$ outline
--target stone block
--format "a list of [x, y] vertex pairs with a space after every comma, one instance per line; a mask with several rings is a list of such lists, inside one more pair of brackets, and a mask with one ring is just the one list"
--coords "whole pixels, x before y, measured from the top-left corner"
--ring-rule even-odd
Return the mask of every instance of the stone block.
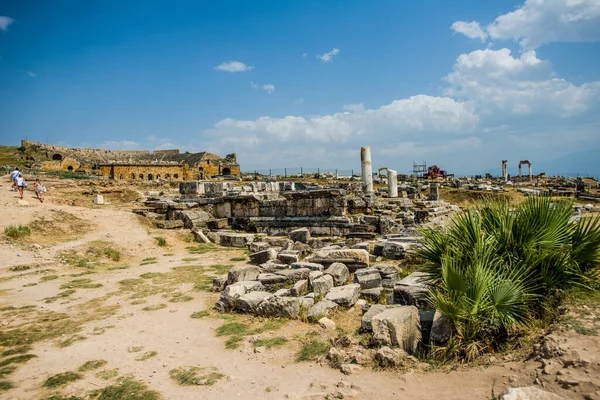
[[345, 264], [350, 271], [354, 271], [358, 269], [369, 267], [369, 254], [367, 251], [360, 249], [320, 249], [312, 256], [308, 257], [305, 261], [322, 264], [328, 266], [334, 263], [339, 262]]
[[228, 227], [229, 226], [228, 219], [226, 218], [218, 218], [220, 219], [215, 219], [206, 221], [207, 227], [210, 229], [216, 229], [216, 230], [220, 229], [224, 229]]
[[333, 286], [333, 278], [329, 275], [323, 275], [319, 277], [311, 280], [311, 287], [316, 296], [325, 295]]
[[412, 354], [416, 349], [421, 339], [421, 335], [418, 309], [413, 306], [405, 306], [401, 307], [396, 307], [385, 310], [372, 318], [373, 340], [381, 346], [399, 347]]
[[398, 260], [404, 258], [406, 250], [403, 244], [398, 242], [386, 241], [384, 244], [381, 255], [385, 258]]
[[301, 229], [296, 229], [290, 232], [289, 234], [290, 240], [294, 241], [295, 242], [300, 242], [306, 244], [311, 239], [311, 235], [309, 229], [307, 228], [299, 228]]
[[428, 287], [425, 282], [428, 277], [428, 274], [420, 272], [415, 272], [394, 284], [394, 304], [409, 305], [414, 305], [422, 309], [427, 308], [427, 299]]
[[360, 295], [360, 297], [366, 300], [371, 303], [378, 303], [384, 291], [384, 287], [378, 287], [374, 288], [366, 289], [361, 290]]
[[224, 290], [227, 284], [228, 280], [228, 275], [226, 274], [224, 275], [213, 279], [212, 286], [212, 290], [216, 292], [220, 292]]
[[273, 296], [271, 293], [263, 291], [255, 291], [253, 292], [247, 293], [239, 297], [235, 302], [235, 308], [240, 311], [246, 313], [255, 314], [258, 306], [261, 302]]
[[302, 268], [306, 268], [313, 271], [323, 271], [325, 267], [321, 264], [309, 262], [296, 262], [292, 264], [291, 263], [291, 268], [296, 269]]
[[180, 220], [164, 220], [162, 221], [156, 221], [155, 224], [157, 228], [164, 229], [179, 229], [184, 227], [184, 222]]
[[364, 332], [372, 332], [372, 318], [376, 315], [388, 309], [396, 307], [401, 307], [397, 305], [385, 305], [375, 304], [369, 306], [366, 312], [365, 312], [363, 307], [363, 314], [361, 320], [361, 330]]
[[258, 315], [266, 317], [281, 317], [293, 319], [297, 319], [300, 308], [300, 300], [296, 297], [283, 297], [273, 296], [261, 302], [256, 309]]
[[347, 267], [342, 263], [332, 263], [324, 272], [326, 275], [331, 275], [334, 281], [334, 285], [337, 286], [344, 285], [348, 281], [349, 275], [349, 271]]
[[300, 305], [302, 309], [309, 310], [315, 304], [314, 301], [314, 297], [304, 296], [302, 297], [298, 297], [298, 298], [300, 301]]
[[304, 280], [308, 279], [310, 270], [309, 270], [305, 268], [302, 268], [298, 269], [286, 269], [273, 272], [279, 275], [285, 276], [288, 281], [292, 282], [296, 282], [300, 280]]
[[266, 250], [270, 248], [271, 246], [270, 244], [266, 242], [259, 241], [257, 242], [253, 242], [248, 245], [248, 250], [249, 248], [250, 252], [254, 253]]
[[219, 232], [219, 245], [227, 247], [246, 248], [254, 239], [254, 235], [250, 234], [245, 234], [226, 232]]
[[436, 344], [440, 345], [444, 345], [449, 339], [452, 332], [452, 324], [451, 320], [446, 317], [437, 309], [434, 314], [433, 321], [430, 334], [430, 339]]
[[255, 266], [251, 266], [240, 266], [232, 268], [228, 273], [228, 277], [227, 282], [230, 285], [236, 282], [243, 281], [255, 281], [258, 277], [261, 272], [260, 268]]
[[255, 291], [264, 291], [264, 286], [260, 282], [256, 281], [240, 281], [227, 286], [224, 289], [218, 302], [217, 306], [221, 311], [231, 309], [235, 306], [235, 301], [244, 294], [249, 293]]
[[287, 281], [286, 277], [281, 275], [270, 273], [260, 273], [257, 278], [263, 285], [268, 287], [269, 286], [277, 285], [285, 283]]
[[320, 327], [326, 330], [330, 330], [331, 331], [335, 330], [336, 326], [336, 325], [333, 321], [326, 317], [323, 317], [317, 321]]
[[353, 249], [360, 249], [364, 250], [368, 252], [370, 251], [370, 243], [368, 242], [363, 242], [356, 244], [351, 247]]
[[354, 276], [354, 283], [360, 284], [361, 289], [370, 289], [380, 287], [382, 286], [382, 282], [380, 273], [378, 269], [372, 268], [366, 268], [355, 271]]
[[277, 252], [274, 248], [269, 248], [269, 249], [261, 251], [254, 253], [249, 256], [250, 260], [250, 262], [257, 265], [261, 264], [277, 259]]
[[291, 293], [290, 289], [285, 289], [284, 288], [277, 290], [274, 294], [275, 296], [286, 297], [290, 296], [291, 294]]
[[351, 284], [347, 285], [335, 287], [330, 290], [325, 297], [326, 300], [332, 301], [343, 307], [350, 307], [354, 305], [358, 299], [360, 294], [360, 284]]
[[99, 194], [96, 194], [94, 197], [94, 201], [93, 199], [94, 204], [99, 205], [105, 205], [103, 195]]
[[554, 393], [549, 392], [541, 389], [535, 386], [531, 386], [527, 387], [513, 388], [508, 388], [504, 394], [502, 395], [501, 400], [564, 400], [564, 398]]
[[297, 281], [294, 285], [290, 290], [290, 295], [296, 297], [300, 297], [306, 295], [308, 291], [308, 280], [304, 279]]
[[317, 303], [312, 306], [309, 310], [307, 314], [308, 318], [313, 321], [318, 321], [320, 318], [329, 316], [338, 308], [338, 304], [330, 300], [324, 299]]

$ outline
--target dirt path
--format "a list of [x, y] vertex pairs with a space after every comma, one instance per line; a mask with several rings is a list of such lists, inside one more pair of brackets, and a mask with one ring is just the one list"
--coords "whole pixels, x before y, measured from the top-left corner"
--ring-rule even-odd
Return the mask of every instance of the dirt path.
[[[192, 282], [184, 275], [189, 268], [174, 272], [173, 267], [194, 265], [209, 272], [223, 265], [241, 263], [231, 260], [245, 257], [241, 250], [192, 254], [185, 248], [195, 244], [182, 241], [182, 233], [161, 231], [143, 224], [132, 212], [112, 207], [78, 207], [54, 204], [51, 191], [46, 202], [41, 204], [27, 194], [26, 203], [19, 200], [4, 181], [0, 186], [0, 214], [6, 216], [0, 222], [0, 230], [11, 224], [29, 224], [40, 217], [51, 221], [59, 213], [67, 213], [76, 219], [80, 232], [70, 233], [36, 235], [17, 241], [4, 239], [0, 244], [0, 307], [16, 307], [4, 313], [0, 332], [5, 339], [22, 323], [40, 323], [44, 332], [63, 329], [64, 333], [37, 340], [33, 332], [27, 339], [32, 347], [28, 353], [37, 356], [16, 366], [16, 370], [0, 378], [13, 384], [13, 388], [0, 393], [0, 398], [13, 399], [45, 398], [53, 392], [85, 398], [86, 393], [114, 383], [118, 377], [104, 379], [96, 373], [115, 369], [118, 376], [130, 375], [160, 393], [166, 399], [227, 399], [232, 398], [297, 399], [322, 399], [328, 395], [360, 399], [485, 399], [490, 398], [492, 385], [499, 394], [508, 386], [527, 386], [533, 383], [539, 362], [499, 362], [495, 365], [447, 372], [411, 372], [375, 371], [366, 368], [348, 376], [314, 362], [295, 362], [295, 353], [299, 348], [298, 336], [319, 328], [298, 322], [289, 322], [278, 331], [268, 332], [259, 335], [266, 338], [282, 335], [289, 339], [286, 345], [255, 352], [251, 337], [245, 337], [240, 349], [225, 349], [226, 337], [218, 337], [215, 330], [225, 322], [213, 314], [203, 318], [189, 318], [192, 313], [210, 309], [216, 295], [194, 289], [194, 282], [204, 277], [194, 275]], [[74, 267], [64, 256], [65, 251], [84, 251], [86, 245], [99, 240], [116, 244], [122, 250], [122, 261], [106, 261], [104, 266], [89, 270]], [[212, 368], [223, 376], [213, 385], [181, 386], [169, 377], [170, 370], [184, 366]], [[76, 371], [89, 360], [105, 360], [106, 364], [97, 370], [82, 373], [82, 378], [53, 389], [43, 388], [46, 378], [68, 371]], [[67, 314], [72, 325], [58, 327], [41, 317], [58, 318], [59, 313]], [[77, 287], [76, 279], [90, 279], [86, 284], [102, 286], [83, 288]], [[598, 339], [591, 336], [586, 348], [598, 349]], [[156, 246], [156, 236], [165, 237], [169, 247]], [[141, 279], [140, 275], [149, 273], [157, 280]], [[175, 296], [190, 296], [191, 300], [179, 302]], [[148, 311], [143, 309], [163, 304], [164, 308]], [[0, 352], [17, 346], [0, 345]], [[69, 288], [73, 285], [73, 293], [61, 297]], [[153, 353], [157, 353], [144, 360], [136, 360]], [[125, 291], [123, 280], [130, 284]]]

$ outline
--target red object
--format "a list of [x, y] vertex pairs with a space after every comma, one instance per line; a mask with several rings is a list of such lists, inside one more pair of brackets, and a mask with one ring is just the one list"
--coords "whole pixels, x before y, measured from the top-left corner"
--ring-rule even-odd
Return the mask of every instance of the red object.
[[423, 176], [426, 178], [430, 178], [434, 179], [438, 177], [446, 177], [447, 173], [445, 170], [440, 169], [437, 165], [433, 165], [433, 166], [428, 167], [428, 171]]

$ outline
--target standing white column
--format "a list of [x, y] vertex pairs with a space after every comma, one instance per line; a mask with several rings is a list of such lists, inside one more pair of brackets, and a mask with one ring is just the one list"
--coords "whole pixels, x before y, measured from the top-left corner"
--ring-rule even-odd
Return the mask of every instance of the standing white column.
[[361, 172], [362, 176], [363, 188], [364, 192], [369, 194], [373, 192], [372, 162], [371, 161], [371, 146], [362, 146], [361, 149]]
[[388, 169], [388, 194], [390, 198], [397, 198], [398, 196], [397, 175], [397, 171]]

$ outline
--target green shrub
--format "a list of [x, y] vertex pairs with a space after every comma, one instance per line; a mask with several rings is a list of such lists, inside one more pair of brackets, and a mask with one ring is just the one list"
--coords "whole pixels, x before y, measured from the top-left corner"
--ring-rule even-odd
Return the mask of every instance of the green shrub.
[[20, 225], [10, 225], [4, 229], [4, 231], [5, 235], [9, 237], [14, 239], [18, 239], [27, 236], [31, 234], [31, 230], [28, 226], [19, 224]]
[[567, 202], [551, 203], [549, 198], [533, 197], [511, 210], [506, 202], [486, 203], [480, 208], [466, 211], [454, 217], [450, 225], [441, 231], [430, 228], [422, 229], [423, 239], [419, 255], [428, 261], [423, 270], [430, 274], [429, 299], [433, 306], [452, 321], [454, 329], [452, 344], [445, 349], [446, 355], [470, 360], [485, 352], [493, 352], [505, 343], [508, 338], [532, 324], [543, 320], [561, 300], [561, 293], [575, 289], [590, 289], [600, 281], [600, 217], [580, 219], [577, 223], [572, 221], [572, 204]]
[[163, 246], [167, 246], [167, 242], [165, 238], [163, 237], [157, 237], [154, 239], [156, 239], [158, 246], [165, 247]]

